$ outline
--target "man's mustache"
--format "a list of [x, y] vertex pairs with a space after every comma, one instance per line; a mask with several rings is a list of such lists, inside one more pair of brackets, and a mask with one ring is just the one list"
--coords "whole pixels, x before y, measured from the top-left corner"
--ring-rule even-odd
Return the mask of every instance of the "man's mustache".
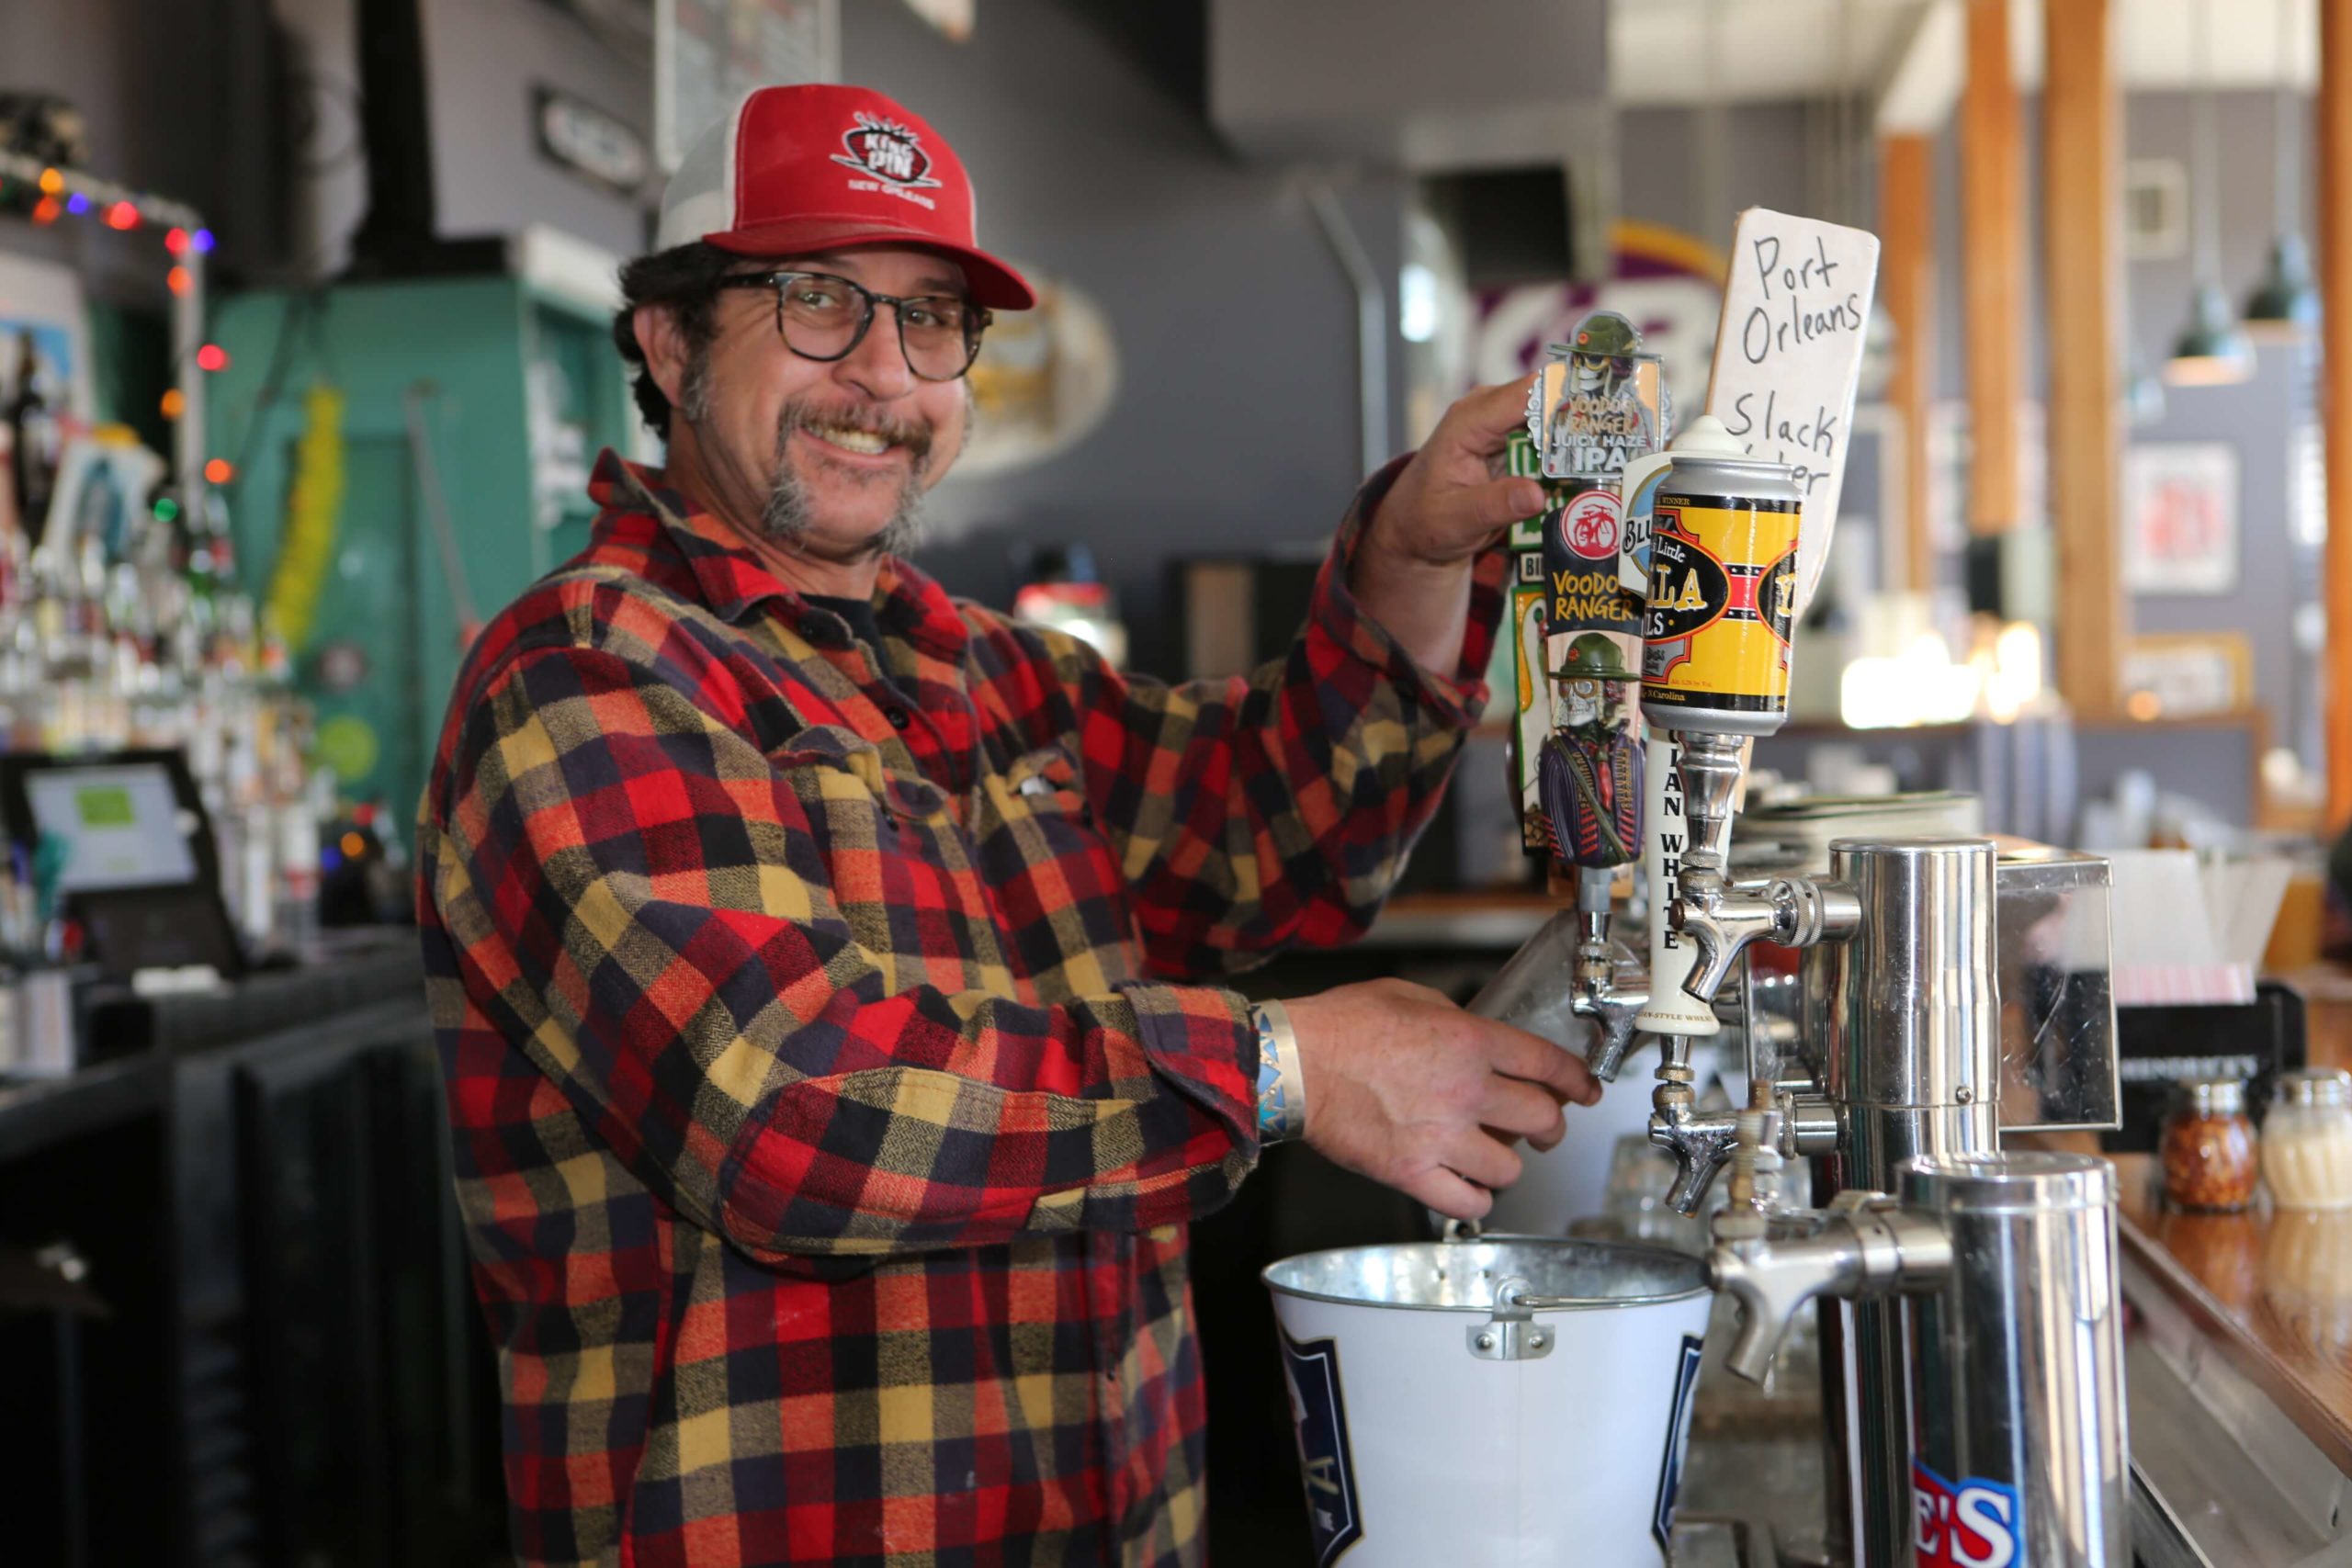
[[786, 405], [778, 420], [777, 445], [780, 453], [788, 435], [796, 430], [812, 431], [823, 426], [859, 430], [905, 448], [919, 468], [928, 457], [934, 439], [930, 423], [894, 418], [871, 410], [850, 407], [832, 408], [797, 400]]

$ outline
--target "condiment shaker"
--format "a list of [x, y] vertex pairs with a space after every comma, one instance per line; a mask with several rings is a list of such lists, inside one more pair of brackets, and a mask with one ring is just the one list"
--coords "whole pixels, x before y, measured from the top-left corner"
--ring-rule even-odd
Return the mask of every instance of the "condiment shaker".
[[2264, 1178], [2275, 1204], [2281, 1209], [2340, 1209], [2352, 1205], [2352, 1074], [2336, 1068], [2302, 1068], [2280, 1073], [2261, 1138], [2261, 1161]]
[[2245, 1111], [2245, 1082], [2240, 1077], [2205, 1075], [2180, 1080], [2179, 1095], [2163, 1128], [2160, 1149], [2166, 1197], [2176, 1208], [2228, 1212], [2245, 1209], [2255, 1195], [2259, 1175], [2255, 1129]]

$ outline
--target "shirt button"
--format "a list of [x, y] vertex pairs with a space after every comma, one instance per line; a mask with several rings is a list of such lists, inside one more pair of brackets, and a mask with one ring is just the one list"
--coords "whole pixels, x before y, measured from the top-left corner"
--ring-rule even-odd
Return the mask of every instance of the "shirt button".
[[904, 709], [893, 707], [888, 710], [889, 721], [896, 729], [903, 731], [909, 728], [910, 721], [910, 716]]

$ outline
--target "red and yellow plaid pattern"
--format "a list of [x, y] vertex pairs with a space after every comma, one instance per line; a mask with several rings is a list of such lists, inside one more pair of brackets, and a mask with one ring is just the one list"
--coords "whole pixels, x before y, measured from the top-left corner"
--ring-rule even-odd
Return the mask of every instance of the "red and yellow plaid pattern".
[[488, 626], [458, 680], [421, 822], [420, 914], [476, 1279], [500, 1352], [514, 1546], [529, 1563], [1189, 1564], [1202, 1558], [1202, 1383], [1187, 1296], [1184, 1223], [1221, 1203], [1253, 1166], [1255, 1041], [1241, 998], [1201, 979], [1243, 968], [1292, 942], [1340, 942], [1363, 931], [1432, 807], [1474, 713], [1499, 599], [1500, 557], [1487, 560], [1457, 680], [1428, 676], [1351, 604], [1345, 562], [1392, 469], [1358, 499], [1295, 646], [1250, 679], [1169, 687], [1114, 671], [1081, 643], [955, 601], [906, 564], [886, 561], [876, 602], [884, 646], [869, 654], [834, 614], [798, 599], [712, 520], [608, 453], [596, 470], [594, 542]]

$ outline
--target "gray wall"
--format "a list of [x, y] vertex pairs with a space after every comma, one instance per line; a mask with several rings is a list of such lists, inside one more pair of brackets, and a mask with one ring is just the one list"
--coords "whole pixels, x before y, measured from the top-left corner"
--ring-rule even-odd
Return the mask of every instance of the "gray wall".
[[2284, 345], [2260, 348], [2258, 375], [2238, 386], [2171, 389], [2164, 417], [2132, 432], [2134, 443], [2227, 442], [2238, 452], [2239, 556], [2236, 585], [2226, 595], [2133, 595], [2132, 629], [2145, 634], [2242, 631], [2253, 649], [2256, 696], [2269, 716], [2268, 744], [2294, 746], [2309, 739], [2320, 695], [2312, 661], [2294, 653], [2294, 625], [2298, 608], [2316, 601], [2323, 582], [2317, 552], [2292, 541], [2288, 491], [2296, 476], [2290, 447], [2301, 378], [2296, 349]]
[[[2307, 660], [2293, 650], [2294, 613], [2318, 596], [2317, 565], [2290, 542], [2287, 489], [2292, 472], [2287, 440], [2297, 420], [2313, 417], [2302, 375], [2290, 350], [2264, 349], [2253, 381], [2235, 388], [2167, 388], [2163, 418], [2125, 430], [2126, 444], [2222, 439], [2239, 449], [2241, 557], [2239, 588], [2223, 596], [2133, 595], [2133, 628], [2146, 633], [2243, 630], [2255, 649], [2256, 700], [2268, 713], [2270, 743], [2294, 745], [2311, 739], [2317, 701]], [[2216, 236], [2222, 288], [2239, 309], [2260, 276], [2279, 216], [2274, 186], [2276, 98], [2268, 92], [2237, 91], [2214, 96], [2218, 192], [2198, 190], [2193, 180], [2194, 96], [2177, 92], [2133, 94], [2124, 103], [2123, 160], [2170, 158], [2190, 168], [2190, 244], [2184, 255], [2125, 263], [2125, 310], [2120, 350], [2136, 369], [2159, 374], [2186, 320], [2196, 270], [2198, 204], [2218, 200]], [[1936, 385], [1939, 399], [1965, 398], [1959, 177], [1960, 141], [1956, 129], [1946, 129], [1938, 148]], [[2028, 397], [2047, 395], [2046, 324], [2042, 308], [2039, 100], [2029, 96], [2022, 107], [2027, 225]], [[2316, 190], [2308, 99], [2297, 98], [2291, 123], [2302, 128], [2299, 187], [2290, 217], [2315, 242]], [[1956, 558], [1939, 581], [1959, 581]]]
[[1736, 104], [1723, 110], [1724, 209], [1710, 213], [1701, 171], [1708, 133], [1703, 115], [1685, 108], [1650, 107], [1624, 110], [1617, 118], [1619, 209], [1624, 218], [1669, 225], [1721, 247], [1729, 245], [1736, 212], [1751, 205], [1798, 212], [1815, 212], [1805, 155], [1807, 107], [1801, 104]]
[[[347, 232], [365, 209], [365, 179], [357, 156], [352, 0], [0, 0], [0, 87], [58, 92], [85, 110], [97, 172], [194, 204], [208, 215], [221, 243], [213, 259], [221, 277], [331, 276], [345, 263]], [[541, 0], [424, 0], [425, 45], [435, 120], [434, 152], [444, 234], [500, 233], [535, 219], [623, 254], [639, 248], [647, 231], [637, 206], [555, 169], [537, 153], [530, 119], [534, 84], [560, 86], [650, 134], [650, 63], [616, 51], [576, 19]], [[98, 297], [160, 308], [160, 276], [151, 243], [76, 221], [44, 230], [11, 221], [4, 244], [11, 252], [72, 261]], [[298, 146], [277, 111], [290, 80], [289, 113], [316, 128], [312, 139]]]
[[[132, 186], [191, 203], [208, 215], [221, 243], [215, 262], [233, 265], [273, 257], [281, 241], [271, 126], [234, 111], [266, 96], [270, 69], [266, 4], [254, 0], [0, 0], [0, 88], [56, 93], [80, 107], [88, 124], [92, 164], [97, 171]], [[89, 220], [63, 220], [47, 229], [12, 218], [0, 222], [0, 248], [74, 265], [94, 298], [159, 310], [164, 307], [162, 255], [152, 236], [123, 236]]]
[[[2277, 219], [2272, 172], [2275, 100], [2269, 92], [2234, 91], [2215, 94], [2221, 281], [2233, 302], [2242, 305], [2261, 272]], [[1939, 137], [1935, 220], [1939, 318], [1937, 388], [1939, 397], [1963, 398], [1965, 384], [1961, 351], [1964, 276], [1961, 265], [1960, 139], [1955, 123]], [[2143, 367], [2159, 369], [2187, 317], [2194, 268], [2194, 245], [2181, 257], [2127, 262], [2124, 350]], [[2123, 160], [2173, 159], [2191, 169], [2190, 206], [2211, 197], [2193, 186], [2193, 96], [2177, 92], [2143, 92], [2128, 96], [2123, 109]], [[2041, 297], [2041, 249], [2040, 99], [2029, 95], [2021, 106], [2026, 217], [2029, 389], [2037, 397], [2046, 383]], [[2297, 215], [2306, 239], [2315, 243], [2316, 185], [2308, 98], [2300, 98], [2294, 111], [2303, 130]]]
[[435, 170], [443, 234], [508, 233], [523, 220], [546, 223], [627, 256], [643, 248], [650, 236], [643, 205], [600, 188], [560, 168], [538, 153], [533, 127], [534, 86], [542, 84], [575, 96], [633, 128], [651, 144], [650, 60], [626, 53], [543, 0], [424, 0], [424, 49], [433, 97]]
[[[535, 85], [553, 86], [605, 112], [651, 141], [651, 61], [595, 34], [584, 22], [542, 0], [420, 0], [439, 232], [446, 237], [507, 234], [527, 222], [545, 223], [624, 256], [642, 249], [649, 233], [645, 211], [658, 195], [657, 184], [637, 203], [570, 174], [538, 154], [532, 119]], [[357, 109], [354, 0], [272, 0], [297, 71], [293, 116], [317, 129], [288, 182], [298, 264], [306, 272], [331, 275], [347, 264], [349, 232], [367, 209], [366, 172], [355, 155]]]
[[[1145, 668], [1175, 668], [1175, 630], [1164, 577], [1169, 556], [1309, 547], [1336, 525], [1359, 479], [1353, 297], [1288, 173], [1243, 166], [1220, 147], [1196, 116], [1166, 96], [1069, 9], [1049, 0], [987, 0], [968, 43], [950, 44], [897, 5], [844, 6], [843, 74], [901, 97], [952, 140], [974, 174], [985, 244], [1074, 282], [1105, 310], [1121, 358], [1121, 392], [1104, 422], [1071, 451], [1030, 470], [982, 478], [949, 477], [936, 496], [937, 539], [917, 558], [952, 587], [1000, 604], [1011, 595], [1011, 551], [1035, 542], [1085, 540], [1115, 586]], [[1344, 203], [1376, 265], [1392, 279], [1400, 262], [1404, 184], [1394, 177], [1363, 177], [1343, 185]]]
[[[2220, 279], [2233, 303], [2241, 307], [2261, 274], [2278, 219], [2274, 191], [2275, 97], [2266, 91], [2217, 94], [2213, 107], [2217, 146]], [[2128, 264], [2131, 344], [2143, 364], [2160, 364], [2187, 318], [2194, 273], [2194, 246], [2188, 256]], [[2145, 93], [2131, 97], [2125, 117], [2125, 157], [2177, 159], [2191, 169], [2191, 209], [2204, 198], [2194, 187], [2192, 98], [2185, 93]], [[2316, 153], [2309, 98], [2298, 95], [2290, 114], [2301, 145], [2292, 213], [2308, 243], [2317, 245]]]

